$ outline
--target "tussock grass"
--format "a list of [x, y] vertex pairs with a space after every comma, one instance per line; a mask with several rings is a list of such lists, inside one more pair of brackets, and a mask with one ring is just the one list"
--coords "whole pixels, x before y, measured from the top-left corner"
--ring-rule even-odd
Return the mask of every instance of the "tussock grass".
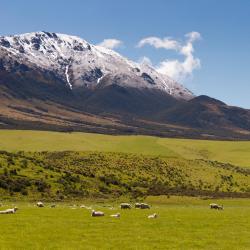
[[111, 198], [127, 197], [130, 199], [142, 198], [151, 195], [174, 194], [196, 196], [231, 197], [250, 197], [250, 173], [249, 169], [237, 167], [233, 165], [204, 160], [187, 160], [183, 158], [151, 156], [122, 153], [80, 152], [19, 152], [13, 153], [2, 151], [0, 153], [0, 194], [4, 197], [10, 199], [14, 197], [21, 199], [27, 198], [32, 199], [36, 198], [61, 200], [71, 198], [81, 198], [85, 197], [102, 198], [110, 199]]

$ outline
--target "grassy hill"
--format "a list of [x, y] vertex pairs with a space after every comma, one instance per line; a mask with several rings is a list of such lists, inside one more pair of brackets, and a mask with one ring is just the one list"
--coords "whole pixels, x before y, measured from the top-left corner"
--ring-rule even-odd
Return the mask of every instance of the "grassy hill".
[[245, 167], [250, 167], [250, 141], [217, 141], [182, 139], [174, 139], [144, 136], [116, 136], [96, 134], [86, 133], [67, 133], [35, 131], [1, 130], [0, 131], [0, 150], [12, 151], [63, 151], [67, 150], [74, 151], [88, 151], [111, 152], [118, 152], [139, 154], [159, 156], [175, 157], [189, 159], [205, 159], [223, 162]]
[[228, 197], [250, 197], [250, 170], [245, 168], [235, 167], [234, 165], [215, 162], [207, 160], [187, 160], [182, 158], [150, 156], [122, 153], [78, 152], [22, 152], [12, 153], [0, 151], [0, 194], [2, 198], [7, 198], [38, 199], [54, 199], [58, 200], [80, 198], [112, 198], [127, 197], [127, 199], [135, 199], [153, 195], [171, 194], [195, 196]]
[[214, 141], [172, 139], [146, 136], [118, 136], [84, 133], [66, 133], [39, 131], [0, 130], [0, 137], [0, 193], [4, 198], [16, 197], [32, 199], [40, 198], [57, 199], [89, 197], [94, 198], [114, 198], [126, 196], [130, 198], [145, 197], [149, 195], [175, 194], [189, 195], [246, 197], [250, 196], [250, 166], [250, 142]]

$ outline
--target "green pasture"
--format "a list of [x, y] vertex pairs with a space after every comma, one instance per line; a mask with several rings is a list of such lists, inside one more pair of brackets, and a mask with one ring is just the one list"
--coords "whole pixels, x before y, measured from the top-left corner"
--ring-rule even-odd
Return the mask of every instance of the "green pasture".
[[3, 130], [0, 130], [0, 150], [13, 151], [63, 151], [67, 150], [74, 151], [90, 151], [113, 152], [120, 152], [140, 154], [151, 155], [157, 155], [173, 157], [183, 157], [189, 159], [206, 159], [219, 161], [245, 167], [250, 167], [250, 141], [224, 141], [180, 139], [161, 138], [157, 137], [143, 136], [119, 136], [84, 133], [63, 133], [57, 132], [35, 131]]
[[[87, 249], [160, 249], [206, 249], [221, 250], [225, 249], [238, 250], [243, 250], [250, 249], [250, 199], [206, 200], [196, 198], [180, 197], [149, 197], [147, 201], [152, 204], [151, 210], [140, 210], [136, 209], [126, 210], [120, 210], [118, 204], [89, 202], [87, 203], [95, 209], [105, 211], [105, 217], [94, 218], [90, 216], [91, 211], [80, 207], [80, 201], [76, 207], [69, 206], [74, 204], [64, 203], [57, 204], [57, 208], [50, 208], [50, 203], [45, 203], [45, 208], [36, 208], [33, 203], [15, 203], [3, 204], [0, 210], [16, 205], [21, 209], [16, 214], [10, 215], [0, 215], [0, 249]], [[224, 205], [225, 209], [222, 211], [212, 210], [208, 207], [210, 202], [217, 202]], [[118, 212], [122, 213], [120, 219], [112, 218], [108, 216]], [[148, 219], [147, 216], [155, 212], [160, 216], [156, 219]]]

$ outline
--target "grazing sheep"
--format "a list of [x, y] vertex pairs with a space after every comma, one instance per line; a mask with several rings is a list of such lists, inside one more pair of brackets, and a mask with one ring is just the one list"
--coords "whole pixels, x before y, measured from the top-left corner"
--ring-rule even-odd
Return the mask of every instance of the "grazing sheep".
[[149, 219], [156, 219], [158, 217], [156, 213], [153, 214], [148, 216]]
[[141, 208], [141, 203], [135, 203], [135, 208]]
[[91, 216], [94, 217], [99, 217], [104, 216], [104, 212], [92, 210]]
[[39, 202], [41, 201], [37, 202], [36, 206], [37, 204], [37, 207], [44, 207], [44, 206], [43, 202]]
[[150, 209], [150, 206], [149, 205], [145, 203], [141, 203], [141, 204], [140, 208], [143, 209]]
[[15, 207], [11, 209], [7, 209], [3, 211], [0, 211], [0, 214], [12, 214], [17, 213], [15, 212], [19, 209], [16, 207]]
[[219, 204], [212, 203], [208, 206], [210, 206], [210, 209], [217, 209], [218, 205]]
[[148, 204], [144, 203], [135, 203], [135, 208], [146, 209], [150, 209], [150, 206]]
[[120, 206], [121, 209], [131, 209], [131, 205], [128, 203], [121, 203]]
[[223, 209], [223, 205], [219, 205], [215, 203], [211, 203], [213, 204], [210, 204], [210, 209], [224, 210]]
[[120, 213], [115, 214], [109, 216], [115, 218], [120, 218]]

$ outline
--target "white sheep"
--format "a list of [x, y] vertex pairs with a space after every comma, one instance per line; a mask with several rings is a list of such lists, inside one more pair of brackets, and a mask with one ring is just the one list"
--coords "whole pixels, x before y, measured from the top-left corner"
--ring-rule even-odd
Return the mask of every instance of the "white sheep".
[[3, 211], [0, 211], [0, 214], [12, 214], [17, 213], [15, 212], [19, 209], [16, 207], [15, 207], [11, 209], [7, 209]]
[[120, 213], [115, 214], [109, 216], [115, 218], [120, 218]]
[[141, 203], [135, 203], [135, 208], [141, 208]]
[[223, 205], [219, 205], [215, 203], [211, 203], [210, 205], [210, 209], [224, 210], [223, 209]]
[[141, 203], [140, 206], [141, 209], [150, 209], [150, 205], [149, 205], [145, 203]]
[[120, 206], [121, 209], [131, 209], [131, 205], [128, 203], [121, 203]]
[[36, 206], [37, 204], [37, 207], [44, 207], [44, 206], [43, 202], [39, 202], [41, 201], [37, 202]]
[[155, 219], [159, 216], [155, 213], [153, 214], [148, 216], [149, 219]]
[[91, 216], [94, 217], [99, 217], [104, 216], [104, 212], [92, 210]]

